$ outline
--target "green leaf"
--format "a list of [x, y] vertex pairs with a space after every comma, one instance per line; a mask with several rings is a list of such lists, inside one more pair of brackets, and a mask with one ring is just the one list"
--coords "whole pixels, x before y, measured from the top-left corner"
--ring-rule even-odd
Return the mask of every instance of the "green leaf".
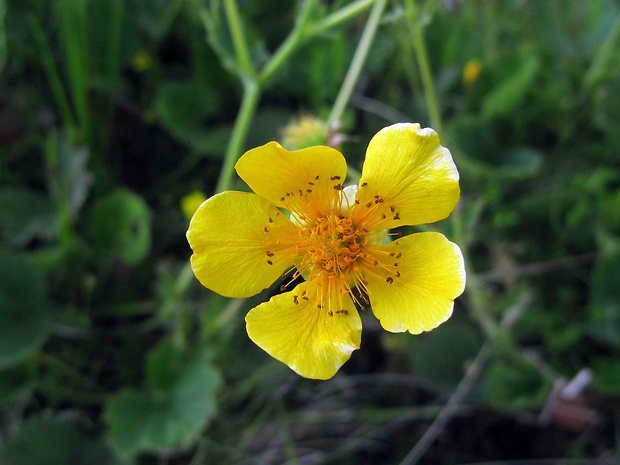
[[0, 462], [4, 465], [24, 465], [28, 464], [47, 465], [69, 464], [74, 465], [107, 465], [118, 464], [110, 450], [103, 443], [97, 442], [78, 430], [75, 425], [66, 420], [52, 417], [40, 417], [27, 420], [13, 437], [7, 439], [0, 453]]
[[119, 189], [111, 194], [98, 200], [93, 207], [91, 215], [91, 231], [95, 248], [98, 255], [102, 260], [109, 258], [118, 258], [130, 265], [138, 264], [146, 257], [150, 249], [151, 239], [150, 209], [141, 197], [125, 189]]
[[74, 220], [87, 198], [88, 192], [93, 180], [92, 174], [87, 170], [88, 150], [84, 147], [73, 144], [67, 134], [60, 134], [52, 133], [48, 136], [47, 147], [47, 167], [51, 181], [51, 190], [58, 204], [68, 212], [69, 218]]
[[620, 286], [618, 286], [618, 276], [620, 276], [620, 252], [611, 255], [600, 258], [595, 264], [592, 272], [589, 303], [590, 315], [589, 334], [597, 340], [620, 348]]
[[0, 237], [9, 245], [16, 248], [22, 248], [35, 238], [46, 239], [51, 239], [58, 234], [58, 225], [53, 202], [42, 194], [36, 192], [26, 188], [14, 187], [2, 189], [0, 193]]
[[597, 358], [593, 361], [591, 366], [593, 373], [593, 385], [600, 390], [612, 394], [620, 394], [620, 361], [616, 359]]
[[522, 364], [509, 364], [502, 361], [496, 361], [489, 366], [484, 375], [484, 390], [490, 402], [500, 408], [517, 409], [535, 408], [541, 406], [545, 401], [551, 389], [551, 385], [543, 380], [539, 372], [530, 365]]
[[187, 351], [182, 350], [174, 346], [172, 340], [166, 340], [149, 355], [147, 363], [147, 376], [149, 383], [144, 389], [124, 388], [108, 404], [105, 415], [110, 426], [107, 435], [108, 439], [122, 455], [133, 455], [142, 451], [163, 451], [169, 448], [187, 446], [216, 411], [215, 389], [221, 384], [219, 373], [212, 365], [207, 350], [203, 347]]
[[34, 385], [36, 376], [36, 367], [34, 363], [25, 363], [13, 366], [0, 371], [0, 408], [13, 402], [18, 398], [28, 393]]
[[416, 375], [428, 380], [439, 389], [446, 391], [453, 389], [463, 377], [467, 362], [473, 359], [480, 347], [480, 339], [476, 332], [468, 325], [460, 322], [453, 321], [449, 324], [429, 333], [425, 333], [412, 340], [413, 348], [411, 352], [413, 365]]
[[20, 361], [36, 353], [47, 339], [51, 330], [51, 321], [50, 316], [51, 308], [46, 299], [46, 292], [45, 279], [40, 270], [24, 255], [19, 255], [0, 250], [0, 368]]
[[542, 165], [543, 156], [541, 152], [533, 147], [524, 145], [511, 147], [500, 141], [497, 135], [498, 132], [494, 125], [479, 118], [465, 115], [454, 118], [449, 128], [450, 137], [469, 158], [477, 163], [486, 175], [495, 179], [499, 178], [506, 179], [524, 179], [538, 174]]
[[175, 82], [167, 84], [160, 89], [157, 95], [155, 107], [161, 123], [167, 128], [174, 137], [197, 152], [204, 153], [213, 153], [212, 146], [217, 135], [212, 134], [207, 125], [207, 120], [215, 115], [220, 105], [219, 95], [210, 87], [200, 83], [194, 82], [184, 83]]
[[540, 151], [528, 146], [517, 146], [508, 150], [501, 166], [501, 175], [508, 178], [520, 179], [532, 176], [538, 173], [542, 164], [543, 155]]
[[501, 117], [507, 115], [516, 109], [523, 101], [528, 91], [534, 84], [537, 77], [540, 66], [538, 59], [526, 50], [516, 57], [512, 63], [506, 63], [504, 67], [497, 66], [504, 71], [508, 71], [506, 78], [501, 81], [493, 90], [488, 93], [482, 104], [482, 114], [485, 119], [491, 119]]

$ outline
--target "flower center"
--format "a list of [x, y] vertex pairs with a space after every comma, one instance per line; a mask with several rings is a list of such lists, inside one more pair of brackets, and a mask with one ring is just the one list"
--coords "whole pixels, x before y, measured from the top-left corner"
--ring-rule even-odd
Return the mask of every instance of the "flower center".
[[360, 256], [364, 254], [363, 247], [366, 243], [365, 230], [358, 228], [349, 218], [333, 214], [326, 217], [319, 218], [313, 225], [300, 231], [302, 237], [299, 245], [300, 251], [305, 253], [301, 264], [302, 268], [310, 269], [310, 277], [315, 277], [321, 275], [325, 277], [339, 277], [348, 275], [352, 266]]

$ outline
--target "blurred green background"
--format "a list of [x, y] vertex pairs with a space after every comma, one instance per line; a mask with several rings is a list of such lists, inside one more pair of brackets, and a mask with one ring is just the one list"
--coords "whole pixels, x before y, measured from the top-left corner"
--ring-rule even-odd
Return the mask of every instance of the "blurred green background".
[[[619, 463], [620, 433], [620, 3], [616, 0], [303, 0], [0, 0], [0, 463], [4, 465], [223, 464], [536, 464]], [[433, 332], [417, 336], [384, 333], [369, 311], [365, 312], [362, 347], [330, 382], [304, 380], [257, 348], [246, 336], [243, 318], [248, 309], [277, 292], [279, 284], [253, 299], [229, 300], [202, 288], [192, 276], [185, 233], [194, 203], [225, 188], [246, 189], [230, 168], [242, 151], [275, 139], [291, 145], [335, 142], [346, 156], [354, 182], [369, 140], [381, 127], [406, 120], [433, 127], [451, 151], [461, 174], [462, 199], [455, 218], [431, 226], [459, 243], [467, 258], [468, 286], [451, 319]], [[297, 127], [312, 115], [318, 119], [316, 133]], [[235, 269], [221, 270], [235, 280]]]

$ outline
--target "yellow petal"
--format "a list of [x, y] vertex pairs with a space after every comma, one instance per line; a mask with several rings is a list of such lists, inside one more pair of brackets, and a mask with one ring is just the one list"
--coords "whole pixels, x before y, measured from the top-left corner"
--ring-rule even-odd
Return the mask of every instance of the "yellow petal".
[[460, 192], [458, 181], [459, 176], [449, 151], [441, 145], [437, 133], [429, 128], [421, 129], [419, 124], [409, 124], [401, 123], [384, 128], [373, 137], [368, 146], [356, 199], [359, 201], [358, 212], [363, 211], [372, 212], [371, 227], [390, 228], [405, 225], [416, 225], [434, 222], [446, 218], [458, 203]]
[[213, 196], [201, 205], [191, 220], [187, 235], [188, 241], [194, 253], [191, 258], [191, 265], [195, 275], [204, 286], [220, 294], [230, 297], [248, 297], [261, 291], [273, 283], [284, 270], [292, 265], [295, 259], [294, 243], [298, 235], [297, 229], [288, 218], [267, 200], [251, 193], [228, 191]]
[[304, 282], [289, 292], [274, 296], [271, 300], [252, 309], [246, 316], [246, 324], [249, 337], [259, 346], [273, 357], [283, 362], [300, 375], [308, 378], [321, 379], [330, 379], [348, 359], [353, 351], [359, 348], [361, 337], [361, 319], [349, 296], [345, 295], [340, 298], [342, 302], [339, 309], [318, 308], [320, 301], [317, 285], [311, 282]]
[[309, 218], [314, 218], [325, 215], [344, 181], [347, 168], [343, 155], [335, 149], [325, 146], [317, 146], [295, 151], [288, 151], [275, 141], [247, 152], [240, 158], [235, 167], [240, 177], [259, 195], [269, 200], [274, 204]]
[[380, 264], [372, 270], [377, 276], [367, 278], [367, 287], [373, 312], [385, 330], [393, 332], [408, 331], [415, 334], [431, 330], [449, 318], [452, 313], [454, 300], [463, 292], [465, 284], [465, 274], [463, 258], [459, 247], [445, 238], [441, 233], [426, 232], [408, 235], [380, 248], [385, 253], [375, 255]]

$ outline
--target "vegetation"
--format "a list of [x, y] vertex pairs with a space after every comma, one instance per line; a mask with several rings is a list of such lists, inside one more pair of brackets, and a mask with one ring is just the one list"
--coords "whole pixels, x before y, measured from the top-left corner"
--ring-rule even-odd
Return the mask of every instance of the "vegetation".
[[[620, 4], [614, 0], [413, 0], [257, 1], [213, 0], [0, 0], [0, 463], [7, 464], [365, 464], [539, 463], [611, 463], [620, 460], [620, 130]], [[468, 274], [467, 287], [450, 320], [432, 332], [417, 336], [385, 333], [366, 310], [362, 346], [332, 381], [306, 381], [256, 347], [246, 335], [243, 315], [278, 291], [279, 283], [255, 298], [231, 301], [200, 286], [191, 272], [186, 232], [193, 203], [225, 189], [248, 189], [234, 174], [234, 163], [245, 150], [273, 140], [337, 144], [351, 167], [349, 181], [356, 182], [368, 141], [381, 127], [406, 120], [435, 128], [460, 170], [462, 201], [449, 219], [422, 229], [440, 231], [463, 248]], [[235, 280], [235, 269], [221, 270]]]

